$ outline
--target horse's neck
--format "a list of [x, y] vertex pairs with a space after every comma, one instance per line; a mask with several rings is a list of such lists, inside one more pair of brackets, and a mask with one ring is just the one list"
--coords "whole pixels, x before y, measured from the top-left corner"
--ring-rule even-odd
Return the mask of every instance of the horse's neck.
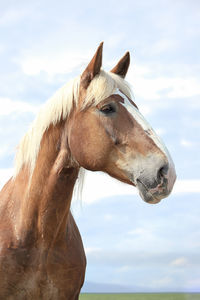
[[74, 185], [78, 175], [78, 168], [71, 164], [68, 150], [65, 144], [68, 141], [61, 141], [66, 138], [61, 132], [63, 132], [64, 124], [60, 124], [59, 126], [50, 128], [45, 134], [42, 140], [40, 150], [29, 188], [27, 188], [28, 191], [24, 197], [21, 209], [21, 229], [26, 240], [35, 239], [41, 239], [45, 244], [49, 245], [57, 240], [62, 239], [66, 233], [66, 227]]

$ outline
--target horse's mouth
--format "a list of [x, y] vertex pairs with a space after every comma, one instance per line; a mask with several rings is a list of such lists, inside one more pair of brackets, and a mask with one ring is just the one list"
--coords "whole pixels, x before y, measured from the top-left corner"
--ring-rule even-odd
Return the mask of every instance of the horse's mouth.
[[154, 188], [153, 190], [155, 191], [153, 193], [151, 188], [150, 190], [140, 179], [137, 179], [136, 182], [137, 182], [136, 187], [138, 188], [139, 192], [140, 195], [142, 199], [146, 202], [150, 204], [156, 204], [160, 202], [163, 198], [167, 196], [165, 193], [157, 191], [156, 192]]

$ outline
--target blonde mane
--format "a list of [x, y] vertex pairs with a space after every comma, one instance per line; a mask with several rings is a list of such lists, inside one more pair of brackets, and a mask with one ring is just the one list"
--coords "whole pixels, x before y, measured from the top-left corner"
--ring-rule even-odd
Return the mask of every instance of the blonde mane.
[[[51, 124], [56, 125], [61, 119], [65, 120], [68, 116], [73, 108], [73, 104], [77, 105], [79, 97], [80, 76], [66, 84], [55, 93], [44, 105], [33, 122], [28, 131], [22, 139], [18, 147], [15, 160], [15, 171], [14, 176], [16, 176], [24, 165], [28, 166], [31, 175], [32, 175], [40, 148], [40, 144], [44, 133], [49, 127]], [[126, 95], [131, 98], [130, 88], [127, 82], [119, 76], [110, 72], [108, 73], [102, 70], [91, 82], [87, 90], [86, 98], [84, 99], [83, 106], [84, 107], [88, 105], [96, 105], [109, 96], [114, 93], [117, 88], [118, 88]]]

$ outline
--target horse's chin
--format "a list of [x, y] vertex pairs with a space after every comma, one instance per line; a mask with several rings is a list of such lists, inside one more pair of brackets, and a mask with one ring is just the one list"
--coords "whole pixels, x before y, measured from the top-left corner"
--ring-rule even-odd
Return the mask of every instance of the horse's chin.
[[148, 192], [144, 194], [145, 193], [142, 193], [139, 189], [139, 193], [142, 199], [147, 203], [151, 204], [155, 204], [159, 203], [162, 199], [163, 198], [159, 199], [154, 196], [150, 194], [152, 193], [148, 193]]
[[151, 204], [155, 204], [159, 203], [162, 199], [168, 196], [169, 195], [166, 195], [162, 193], [153, 193], [144, 186], [141, 181], [137, 181], [137, 185], [136, 185], [139, 191], [139, 193], [142, 199], [147, 203]]

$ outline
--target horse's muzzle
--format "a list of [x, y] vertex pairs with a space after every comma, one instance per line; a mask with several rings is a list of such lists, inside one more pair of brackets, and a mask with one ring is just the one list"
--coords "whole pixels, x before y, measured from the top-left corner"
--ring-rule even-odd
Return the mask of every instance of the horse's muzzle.
[[143, 175], [138, 177], [136, 181], [136, 185], [139, 190], [140, 195], [144, 201], [151, 204], [155, 204], [159, 202], [164, 198], [168, 196], [171, 192], [175, 181], [176, 179], [176, 174], [174, 168], [171, 169], [167, 163], [160, 168], [158, 170], [155, 177], [151, 177], [149, 173], [148, 176]]

